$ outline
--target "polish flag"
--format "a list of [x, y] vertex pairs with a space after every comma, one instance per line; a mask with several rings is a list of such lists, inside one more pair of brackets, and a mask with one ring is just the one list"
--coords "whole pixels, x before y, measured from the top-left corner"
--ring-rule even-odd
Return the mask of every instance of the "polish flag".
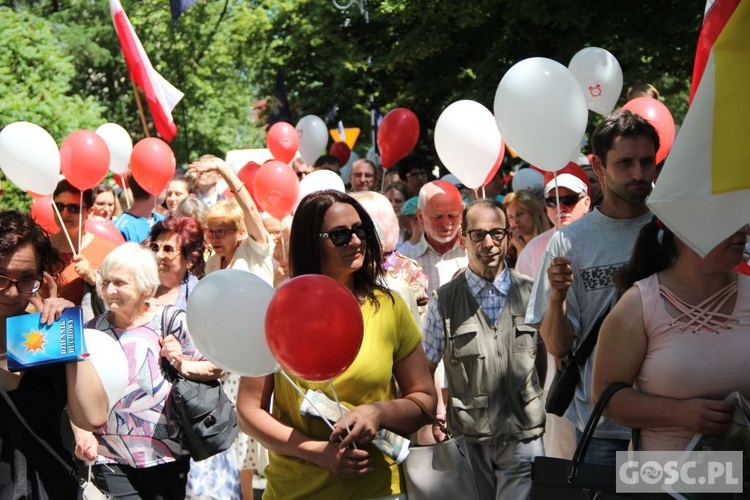
[[130, 75], [137, 86], [141, 88], [145, 96], [157, 131], [164, 140], [171, 143], [177, 132], [177, 128], [173, 120], [172, 111], [184, 95], [159, 74], [153, 67], [124, 10], [119, 0], [110, 0], [110, 8], [113, 21], [126, 61]]

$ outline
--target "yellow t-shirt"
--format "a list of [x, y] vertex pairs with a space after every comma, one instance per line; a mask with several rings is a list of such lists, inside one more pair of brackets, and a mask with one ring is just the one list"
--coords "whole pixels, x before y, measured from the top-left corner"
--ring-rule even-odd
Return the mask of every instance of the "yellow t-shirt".
[[[403, 299], [394, 293], [394, 303], [384, 293], [376, 292], [380, 307], [377, 312], [368, 300], [361, 306], [364, 322], [364, 332], [362, 346], [354, 362], [343, 374], [332, 381], [341, 403], [350, 408], [371, 402], [392, 400], [397, 396], [392, 376], [393, 365], [411, 353], [421, 343], [421, 335], [418, 327]], [[315, 499], [337, 499], [373, 498], [402, 493], [402, 483], [398, 465], [372, 445], [362, 447], [369, 452], [374, 471], [368, 475], [355, 477], [335, 475], [307, 461], [269, 452], [269, 464], [265, 471], [267, 482], [264, 499]], [[331, 431], [322, 421], [301, 415], [298, 411], [303, 399], [280, 374], [274, 376], [274, 415], [286, 424], [295, 427], [312, 438], [327, 441]], [[333, 399], [328, 383], [313, 383], [291, 376], [302, 391], [321, 389]]]

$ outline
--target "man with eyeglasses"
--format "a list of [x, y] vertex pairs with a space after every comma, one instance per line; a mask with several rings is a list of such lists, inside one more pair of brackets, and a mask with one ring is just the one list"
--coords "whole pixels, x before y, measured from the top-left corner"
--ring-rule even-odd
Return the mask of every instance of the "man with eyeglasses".
[[548, 243], [556, 231], [579, 219], [588, 213], [591, 200], [588, 194], [588, 185], [583, 179], [586, 175], [579, 166], [580, 176], [569, 173], [562, 173], [557, 176], [557, 185], [559, 197], [556, 193], [554, 179], [547, 183], [544, 190], [544, 199], [547, 215], [554, 227], [533, 238], [524, 248], [519, 255], [515, 268], [516, 272], [535, 278], [542, 260], [543, 255]]
[[[606, 117], [592, 133], [593, 167], [602, 185], [603, 197], [601, 205], [579, 220], [563, 228], [552, 236], [541, 263], [526, 317], [527, 323], [538, 325], [548, 351], [559, 359], [577, 350], [588, 335], [598, 331], [595, 326], [617, 300], [617, 291], [613, 278], [616, 272], [630, 260], [632, 250], [641, 228], [654, 218], [645, 203], [656, 174], [656, 152], [659, 147], [659, 137], [653, 126], [643, 118], [627, 110], [621, 110]], [[616, 452], [627, 450], [632, 431], [605, 418], [599, 423], [587, 451], [586, 462], [600, 465], [615, 466]], [[579, 439], [592, 412], [591, 387], [594, 352], [587, 357], [572, 403], [564, 415], [576, 426]]]
[[540, 380], [545, 379], [546, 355], [537, 330], [525, 324], [523, 320], [533, 283], [531, 279], [507, 268], [504, 262], [509, 243], [507, 220], [502, 208], [494, 200], [480, 199], [469, 204], [464, 210], [460, 245], [468, 253], [468, 268], [436, 291], [430, 303], [423, 325], [423, 344], [432, 372], [443, 359], [450, 394], [447, 418], [450, 430], [464, 436], [481, 498], [521, 499], [531, 497], [531, 467], [534, 457], [544, 453], [541, 437], [544, 430], [545, 417]]
[[418, 196], [421, 189], [430, 179], [426, 162], [422, 157], [415, 155], [409, 155], [398, 161], [393, 167], [398, 170], [399, 176], [406, 184], [409, 197]]

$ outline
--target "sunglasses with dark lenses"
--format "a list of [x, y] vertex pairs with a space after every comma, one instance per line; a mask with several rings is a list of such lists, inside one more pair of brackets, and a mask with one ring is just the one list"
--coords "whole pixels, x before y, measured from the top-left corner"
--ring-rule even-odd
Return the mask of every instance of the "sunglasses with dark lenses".
[[[580, 195], [573, 194], [569, 195], [564, 195], [559, 197], [560, 204], [569, 207], [576, 205], [582, 197]], [[550, 208], [554, 208], [557, 206], [557, 202], [556, 197], [552, 196], [545, 198], [545, 205]]]
[[476, 242], [482, 242], [486, 237], [489, 234], [492, 240], [499, 243], [507, 236], [508, 232], [508, 228], [497, 228], [490, 230], [483, 230], [481, 229], [469, 230], [464, 234], [468, 234], [471, 241]]
[[171, 257], [175, 255], [179, 251], [179, 247], [176, 248], [172, 245], [166, 244], [168, 245], [162, 245], [154, 242], [149, 245], [150, 250], [156, 254], [161, 250], [165, 256]]
[[66, 208], [70, 214], [75, 215], [79, 214], [81, 210], [80, 205], [76, 204], [67, 204], [59, 202], [55, 202], [55, 206], [61, 214]]
[[0, 275], [0, 291], [4, 291], [10, 288], [11, 285], [15, 284], [19, 292], [23, 294], [31, 295], [35, 293], [41, 288], [42, 280], [38, 278], [23, 278], [19, 280], [16, 280]]
[[334, 246], [339, 247], [343, 247], [349, 244], [353, 235], [357, 236], [359, 240], [364, 241], [369, 235], [368, 227], [364, 224], [361, 224], [352, 228], [341, 228], [328, 232], [320, 233], [318, 237], [330, 239]]

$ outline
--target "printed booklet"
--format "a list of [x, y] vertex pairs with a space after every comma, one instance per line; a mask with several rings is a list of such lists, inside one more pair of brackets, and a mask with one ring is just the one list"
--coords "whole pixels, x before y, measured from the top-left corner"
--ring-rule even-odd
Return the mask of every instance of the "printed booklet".
[[6, 318], [7, 336], [8, 370], [14, 372], [21, 371], [51, 364], [67, 363], [81, 360], [86, 352], [83, 333], [84, 326], [81, 307], [72, 307], [64, 310], [60, 318], [51, 325], [40, 324], [41, 313], [29, 314]]

